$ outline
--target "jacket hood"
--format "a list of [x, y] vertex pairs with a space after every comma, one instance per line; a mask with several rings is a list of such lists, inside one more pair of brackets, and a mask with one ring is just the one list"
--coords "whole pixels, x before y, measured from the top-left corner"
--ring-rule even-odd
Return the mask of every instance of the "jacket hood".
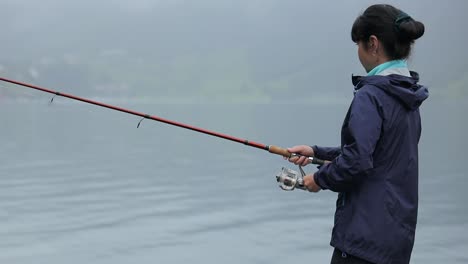
[[419, 74], [415, 72], [411, 72], [411, 77], [394, 74], [383, 76], [379, 75], [369, 76], [352, 76], [352, 80], [356, 91], [366, 85], [371, 85], [383, 90], [387, 93], [396, 98], [407, 108], [411, 110], [417, 109], [422, 103], [422, 102], [428, 98], [429, 94], [427, 87], [419, 84]]

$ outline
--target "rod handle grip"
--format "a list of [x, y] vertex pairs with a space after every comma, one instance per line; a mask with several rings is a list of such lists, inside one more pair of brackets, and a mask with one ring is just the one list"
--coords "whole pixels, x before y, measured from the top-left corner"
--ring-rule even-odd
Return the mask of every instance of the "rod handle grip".
[[313, 157], [311, 160], [311, 164], [313, 164], [321, 166], [327, 164], [325, 163], [330, 163], [330, 161], [323, 160]]
[[[287, 149], [272, 145], [270, 147], [269, 145], [268, 151], [271, 153], [277, 154], [287, 158], [291, 158], [293, 155], [293, 153], [290, 153]], [[310, 158], [312, 164], [321, 165], [319, 166], [332, 162], [327, 160], [323, 160], [313, 157], [315, 158]]]
[[280, 155], [287, 158], [290, 158], [292, 154], [287, 150], [287, 149], [272, 145], [270, 145], [268, 149], [269, 152], [272, 153]]

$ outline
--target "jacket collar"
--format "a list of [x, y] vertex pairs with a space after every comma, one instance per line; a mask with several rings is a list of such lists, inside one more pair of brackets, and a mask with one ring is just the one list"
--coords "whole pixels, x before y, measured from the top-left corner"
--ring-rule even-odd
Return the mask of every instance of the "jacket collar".
[[[355, 91], [359, 90], [363, 85], [367, 83], [367, 81], [376, 78], [381, 78], [386, 76], [374, 75], [376, 76], [358, 76], [352, 75], [351, 77], [353, 86]], [[419, 75], [417, 72], [411, 71], [410, 72], [411, 77], [406, 77], [413, 79], [415, 83], [419, 82]], [[392, 75], [387, 75], [390, 76]]]

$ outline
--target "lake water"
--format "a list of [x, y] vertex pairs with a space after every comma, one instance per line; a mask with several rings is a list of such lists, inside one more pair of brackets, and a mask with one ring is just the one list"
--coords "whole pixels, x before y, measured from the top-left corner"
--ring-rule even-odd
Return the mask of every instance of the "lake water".
[[[135, 128], [140, 118], [58, 97], [50, 107], [46, 95], [43, 101], [24, 103], [0, 102], [0, 121], [2, 125], [0, 161], [0, 263], [113, 263], [329, 263], [332, 249], [329, 245], [336, 194], [326, 190], [315, 194], [300, 191], [284, 192], [278, 188], [274, 175], [284, 166], [296, 169], [278, 156], [240, 144], [147, 120]], [[468, 179], [464, 165], [465, 159], [468, 107], [460, 103], [439, 103], [429, 100], [422, 110], [423, 134], [420, 146], [420, 206], [416, 240], [411, 263], [468, 263], [468, 235], [468, 212], [466, 202]], [[195, 104], [119, 104], [120, 106], [262, 143], [286, 147], [298, 144], [339, 145], [339, 128], [347, 108], [346, 104], [318, 104], [314, 105], [270, 104], [199, 105]], [[314, 167], [308, 166], [305, 171], [313, 171]]]

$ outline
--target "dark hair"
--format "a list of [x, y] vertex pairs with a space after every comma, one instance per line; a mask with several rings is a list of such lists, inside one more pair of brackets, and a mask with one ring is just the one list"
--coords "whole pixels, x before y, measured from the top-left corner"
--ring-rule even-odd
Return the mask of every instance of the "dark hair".
[[390, 57], [392, 60], [408, 58], [411, 52], [411, 47], [415, 40], [419, 38], [424, 34], [425, 28], [423, 23], [416, 21], [400, 10], [390, 5], [379, 4], [368, 7], [363, 14], [356, 18], [351, 31], [351, 37], [354, 42], [364, 41], [366, 45], [371, 35], [375, 35], [383, 44], [386, 55]]

